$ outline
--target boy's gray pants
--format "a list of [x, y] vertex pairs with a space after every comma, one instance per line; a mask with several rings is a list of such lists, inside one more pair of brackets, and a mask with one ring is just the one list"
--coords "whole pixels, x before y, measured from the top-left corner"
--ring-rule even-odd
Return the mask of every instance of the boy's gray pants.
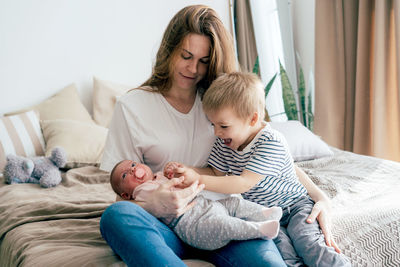
[[306, 221], [314, 205], [314, 203], [309, 196], [303, 196], [294, 204], [287, 208], [283, 209], [283, 215], [281, 221], [281, 227], [278, 236], [274, 240], [285, 262], [289, 266], [324, 266], [328, 267], [339, 266], [351, 266], [351, 265], [345, 256], [336, 252], [333, 248], [326, 245], [324, 237], [317, 221], [311, 224], [307, 223]]

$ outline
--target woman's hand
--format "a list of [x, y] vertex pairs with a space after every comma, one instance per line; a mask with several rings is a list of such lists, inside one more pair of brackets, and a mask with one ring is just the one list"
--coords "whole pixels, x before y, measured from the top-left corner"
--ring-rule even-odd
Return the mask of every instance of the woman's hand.
[[141, 206], [147, 211], [157, 218], [165, 218], [169, 219], [179, 217], [192, 207], [196, 203], [193, 201], [192, 203], [193, 198], [204, 188], [204, 185], [199, 185], [198, 181], [191, 184], [187, 187], [181, 190], [175, 190], [175, 188], [181, 185], [183, 181], [183, 177], [179, 178], [173, 178], [166, 183], [159, 186], [157, 190], [155, 190], [146, 202], [143, 202]]
[[322, 232], [325, 238], [325, 243], [326, 241], [327, 246], [332, 247], [334, 248], [336, 252], [341, 253], [341, 251], [333, 238], [331, 230], [330, 211], [330, 206], [329, 201], [324, 200], [320, 200], [314, 204], [314, 206], [309, 216], [306, 221], [308, 223], [312, 223], [317, 219]]

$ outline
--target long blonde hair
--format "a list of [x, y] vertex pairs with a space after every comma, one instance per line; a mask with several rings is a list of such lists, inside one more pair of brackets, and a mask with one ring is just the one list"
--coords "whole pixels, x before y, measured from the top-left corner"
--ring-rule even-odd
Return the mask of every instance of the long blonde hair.
[[191, 5], [180, 10], [172, 19], [169, 23], [164, 33], [160, 47], [157, 53], [155, 64], [153, 68], [151, 77], [141, 86], [150, 86], [162, 93], [168, 91], [171, 86], [171, 75], [174, 64], [174, 59], [175, 51], [181, 48], [184, 38], [189, 34], [193, 33], [208, 36], [211, 42], [210, 55], [210, 61], [207, 74], [198, 84], [196, 88], [206, 90], [217, 76], [222, 73], [229, 73], [237, 70], [237, 63], [231, 36], [224, 26], [217, 14], [212, 8], [204, 5]]

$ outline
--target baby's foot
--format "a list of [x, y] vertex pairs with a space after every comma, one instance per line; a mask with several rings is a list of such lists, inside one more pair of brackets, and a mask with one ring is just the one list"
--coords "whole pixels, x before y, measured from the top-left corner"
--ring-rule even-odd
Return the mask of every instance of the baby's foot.
[[263, 214], [265, 215], [267, 221], [268, 220], [280, 220], [282, 216], [282, 209], [279, 207], [271, 207], [263, 210]]
[[280, 227], [279, 221], [275, 220], [273, 220], [269, 221], [261, 222], [260, 225], [259, 229], [262, 234], [265, 235], [265, 239], [271, 239], [275, 238], [278, 234], [279, 230], [279, 225]]

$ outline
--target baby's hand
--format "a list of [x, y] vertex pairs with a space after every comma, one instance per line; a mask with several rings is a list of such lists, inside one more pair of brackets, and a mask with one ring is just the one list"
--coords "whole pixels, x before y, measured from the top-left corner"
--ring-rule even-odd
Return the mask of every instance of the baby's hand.
[[168, 178], [169, 179], [180, 177], [182, 175], [177, 175], [177, 171], [175, 171], [179, 168], [184, 167], [184, 165], [180, 163], [171, 161], [167, 163], [164, 168], [164, 176]]

